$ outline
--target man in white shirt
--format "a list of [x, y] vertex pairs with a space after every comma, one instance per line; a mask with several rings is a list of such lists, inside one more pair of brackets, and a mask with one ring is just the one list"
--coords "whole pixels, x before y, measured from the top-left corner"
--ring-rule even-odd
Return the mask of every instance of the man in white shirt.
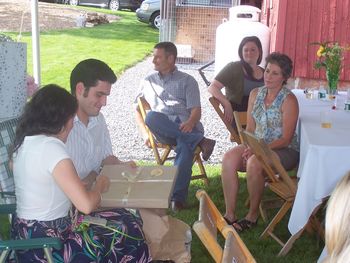
[[101, 167], [106, 164], [116, 164], [125, 163], [135, 167], [136, 165], [133, 161], [123, 162], [113, 155], [112, 147], [109, 132], [104, 117], [100, 111], [102, 107], [106, 105], [107, 97], [110, 93], [112, 85], [117, 80], [116, 76], [110, 67], [104, 62], [94, 59], [88, 59], [82, 61], [76, 65], [71, 74], [70, 78], [71, 94], [77, 98], [78, 104], [78, 109], [74, 121], [73, 128], [70, 133], [66, 142], [67, 150], [71, 157], [78, 173], [80, 177], [87, 185], [91, 185], [95, 180], [100, 171]]

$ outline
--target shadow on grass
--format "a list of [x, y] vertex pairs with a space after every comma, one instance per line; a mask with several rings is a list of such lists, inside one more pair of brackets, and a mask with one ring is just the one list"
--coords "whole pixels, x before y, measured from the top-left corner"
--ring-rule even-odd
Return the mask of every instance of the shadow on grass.
[[[305, 233], [297, 240], [289, 253], [284, 257], [276, 257], [281, 247], [272, 238], [260, 239], [261, 234], [267, 225], [259, 219], [258, 225], [249, 231], [239, 234], [252, 254], [258, 262], [276, 263], [283, 262], [299, 263], [300, 262], [316, 262], [323, 248], [324, 244], [313, 235]], [[198, 219], [198, 213], [199, 203], [195, 196], [196, 191], [200, 189], [204, 189], [213, 201], [219, 210], [223, 213], [225, 209], [224, 200], [220, 175], [220, 165], [205, 165], [209, 180], [209, 185], [205, 185], [202, 180], [198, 180], [192, 181], [189, 189], [188, 204], [188, 209], [172, 215], [182, 220], [192, 227], [193, 223]], [[194, 232], [192, 231], [193, 238], [191, 246], [192, 263], [207, 263], [214, 262], [212, 258]], [[246, 187], [246, 181], [243, 174], [239, 177], [240, 187], [237, 208], [237, 214], [239, 218], [245, 216], [248, 210], [244, 203], [248, 195]], [[286, 240], [290, 237], [287, 226], [289, 217], [289, 213], [280, 223], [277, 227], [275, 231], [282, 240]], [[3, 233], [8, 229], [8, 223], [5, 227], [6, 217], [0, 218], [1, 227], [0, 232]], [[269, 221], [277, 211], [268, 212]], [[139, 165], [147, 165], [152, 164], [149, 162], [138, 162]]]

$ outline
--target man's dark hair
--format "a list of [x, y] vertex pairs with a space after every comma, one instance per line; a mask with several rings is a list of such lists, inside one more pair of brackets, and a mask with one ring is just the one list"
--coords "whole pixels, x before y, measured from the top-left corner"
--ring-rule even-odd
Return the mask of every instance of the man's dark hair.
[[177, 49], [174, 43], [170, 42], [160, 42], [154, 46], [154, 49], [164, 49], [164, 50], [167, 55], [173, 55], [175, 60], [176, 60], [177, 56]]
[[90, 88], [96, 85], [98, 81], [104, 81], [108, 82], [112, 84], [116, 82], [117, 78], [115, 74], [111, 68], [105, 63], [99, 60], [95, 59], [87, 59], [78, 63], [72, 71], [71, 73], [70, 80], [71, 94], [76, 97], [76, 87], [77, 83], [82, 82], [85, 87], [84, 95], [88, 96], [87, 95]]
[[266, 57], [266, 65], [269, 63], [278, 65], [281, 69], [282, 74], [285, 80], [284, 80], [283, 84], [286, 84], [289, 77], [291, 76], [293, 68], [293, 63], [291, 59], [285, 54], [283, 54], [278, 52], [274, 52], [272, 53]]

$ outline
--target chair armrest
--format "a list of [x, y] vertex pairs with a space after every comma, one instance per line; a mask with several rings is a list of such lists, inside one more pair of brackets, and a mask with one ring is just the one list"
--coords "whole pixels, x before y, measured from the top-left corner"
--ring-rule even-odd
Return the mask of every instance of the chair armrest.
[[48, 237], [50, 238], [34, 238], [22, 240], [14, 240], [0, 241], [0, 251], [5, 250], [20, 250], [30, 249], [51, 248], [60, 249], [62, 248], [62, 244], [59, 238], [52, 238]]
[[15, 192], [13, 191], [8, 191], [10, 192], [4, 191], [0, 191], [0, 195], [3, 197], [7, 196], [14, 197], [15, 197]]
[[0, 204], [0, 214], [6, 214], [6, 215], [10, 214], [14, 214], [16, 211], [16, 204]]

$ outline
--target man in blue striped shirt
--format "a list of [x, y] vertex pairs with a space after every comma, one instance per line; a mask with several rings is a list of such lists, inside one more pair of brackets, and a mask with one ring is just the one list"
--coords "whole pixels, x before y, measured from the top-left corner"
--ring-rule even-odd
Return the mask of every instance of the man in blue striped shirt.
[[[172, 197], [172, 209], [177, 210], [183, 208], [187, 198], [188, 188], [190, 182], [192, 170], [192, 162], [196, 146], [199, 145], [202, 150], [202, 159], [208, 160], [212, 152], [215, 145], [215, 141], [204, 137], [204, 129], [200, 122], [201, 114], [200, 96], [198, 84], [192, 76], [178, 70], [175, 64], [177, 56], [177, 48], [172, 42], [160, 42], [154, 46], [153, 62], [156, 72], [146, 77], [141, 83], [141, 90], [138, 96], [143, 96], [150, 105], [152, 110], [148, 113], [145, 120], [146, 124], [159, 141], [166, 144], [176, 145], [175, 151], [176, 155], [174, 165], [178, 167], [178, 175], [175, 185]], [[147, 131], [144, 129], [142, 117], [138, 109], [136, 112], [136, 119], [146, 143], [144, 144], [149, 145]]]
[[107, 98], [110, 94], [112, 84], [116, 82], [117, 78], [112, 69], [105, 63], [96, 59], [87, 59], [78, 63], [71, 73], [70, 83], [72, 95], [76, 97], [78, 101], [78, 109], [74, 121], [73, 127], [66, 142], [67, 150], [71, 157], [78, 174], [83, 181], [87, 186], [91, 186], [94, 182], [99, 173], [102, 166], [108, 164], [127, 164], [136, 168], [136, 164], [132, 161], [124, 162], [120, 160], [113, 154], [110, 136], [104, 116], [100, 111], [102, 107], [106, 105]]

